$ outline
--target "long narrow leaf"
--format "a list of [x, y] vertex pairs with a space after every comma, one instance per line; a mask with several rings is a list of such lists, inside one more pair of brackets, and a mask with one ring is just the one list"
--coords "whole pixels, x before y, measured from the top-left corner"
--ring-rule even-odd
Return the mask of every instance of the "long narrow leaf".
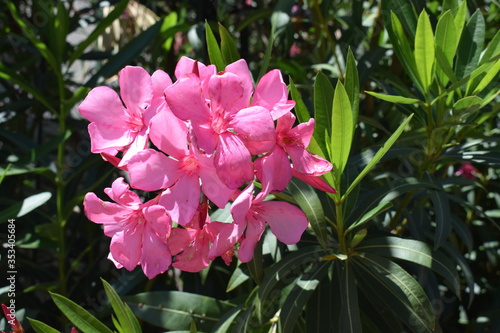
[[56, 305], [67, 318], [79, 329], [83, 332], [93, 333], [97, 332], [104, 333], [112, 333], [112, 331], [101, 322], [93, 316], [86, 310], [77, 304], [63, 296], [55, 293], [51, 293], [51, 297]]
[[36, 333], [60, 333], [60, 331], [55, 329], [48, 325], [42, 322], [31, 318], [27, 318], [31, 326]]
[[292, 332], [297, 319], [301, 316], [303, 308], [314, 291], [328, 271], [328, 268], [331, 264], [331, 262], [323, 262], [313, 267], [312, 271], [308, 272], [301, 277], [288, 295], [280, 312], [279, 320], [279, 324], [282, 332]]
[[435, 249], [436, 249], [443, 245], [446, 241], [452, 229], [451, 218], [450, 220], [451, 214], [449, 203], [445, 193], [442, 191], [430, 191], [429, 195], [433, 204], [436, 220], [436, 228], [434, 242]]
[[207, 45], [208, 53], [211, 63], [215, 65], [218, 71], [222, 71], [225, 69], [226, 65], [222, 55], [221, 50], [213, 32], [208, 22], [205, 22], [206, 41]]
[[415, 98], [411, 98], [395, 95], [389, 95], [368, 91], [364, 91], [368, 94], [378, 98], [382, 100], [394, 103], [405, 104], [413, 104], [421, 102], [419, 101], [421, 100]]
[[[436, 48], [442, 51], [446, 58], [447, 62], [451, 67], [453, 63], [453, 59], [455, 55], [458, 44], [458, 38], [454, 21], [453, 17], [450, 11], [447, 11], [444, 15], [440, 17], [436, 27], [435, 40]], [[436, 68], [436, 72], [437, 76], [443, 85], [446, 85], [448, 81], [439, 65]]]
[[240, 59], [240, 56], [237, 50], [234, 40], [230, 34], [227, 30], [223, 25], [219, 23], [219, 32], [221, 40], [221, 52], [225, 63], [228, 64], [232, 63]]
[[307, 122], [311, 117], [311, 116], [302, 98], [302, 96], [297, 89], [291, 77], [289, 79], [289, 88], [292, 99], [296, 102], [296, 104], [294, 108], [295, 112], [295, 114], [299, 123]]
[[377, 152], [373, 158], [370, 162], [361, 172], [358, 176], [349, 187], [343, 196], [344, 197], [348, 195], [354, 188], [368, 173], [385, 154], [392, 146], [402, 133], [407, 125], [413, 117], [412, 113], [398, 128]]
[[483, 47], [485, 36], [485, 23], [483, 15], [478, 9], [471, 17], [464, 29], [459, 45], [457, 54], [456, 67], [455, 71], [457, 78], [461, 79], [469, 74], [478, 67], [478, 63]]
[[348, 261], [347, 261], [341, 276], [341, 286], [340, 284], [342, 307], [340, 314], [340, 323], [339, 332], [354, 333], [362, 332], [358, 300], [357, 289], [353, 271]]
[[418, 74], [426, 95], [433, 79], [433, 68], [435, 55], [434, 44], [434, 38], [429, 18], [424, 9], [420, 15], [418, 21], [415, 40], [415, 48], [414, 52], [417, 69]]
[[346, 229], [346, 233], [360, 226], [361, 226], [375, 217], [393, 206], [391, 202], [385, 202], [380, 204], [368, 212], [364, 215], [357, 221], [352, 224]]
[[357, 122], [359, 110], [359, 97], [360, 91], [359, 80], [359, 76], [354, 56], [350, 48], [348, 50], [346, 68], [345, 78], [344, 85], [347, 93], [351, 104], [353, 115], [353, 131], [355, 130]]
[[130, 309], [120, 298], [116, 292], [113, 288], [108, 282], [101, 278], [106, 294], [111, 304], [119, 324], [122, 329], [122, 333], [138, 333], [142, 332], [139, 322]]
[[431, 269], [446, 279], [456, 295], [460, 294], [460, 280], [454, 263], [442, 253], [437, 251], [433, 251], [430, 245], [417, 240], [403, 239], [396, 237], [380, 237], [366, 240], [357, 247], [356, 251], [376, 254], [381, 256], [403, 260], [418, 264]]
[[326, 143], [331, 134], [332, 118], [331, 111], [332, 113], [334, 91], [333, 87], [327, 77], [320, 71], [316, 76], [314, 84], [314, 109], [315, 129], [314, 136], [323, 151], [326, 151]]
[[334, 93], [331, 127], [330, 134], [331, 132], [331, 157], [330, 161], [334, 165], [337, 184], [340, 184], [340, 179], [350, 154], [353, 136], [353, 117], [351, 105], [349, 98], [343, 85], [340, 81], [338, 81]]
[[321, 202], [313, 188], [309, 185], [295, 178], [293, 178], [288, 187], [294, 198], [306, 215], [319, 242], [322, 247], [326, 248], [328, 239], [328, 232], [326, 226], [326, 220]]
[[9, 219], [11, 219], [15, 217], [19, 217], [23, 216], [39, 207], [47, 202], [51, 198], [52, 194], [49, 192], [43, 192], [38, 194], [33, 195], [26, 198], [22, 201], [15, 204], [2, 211], [0, 214], [0, 223], [5, 222]]

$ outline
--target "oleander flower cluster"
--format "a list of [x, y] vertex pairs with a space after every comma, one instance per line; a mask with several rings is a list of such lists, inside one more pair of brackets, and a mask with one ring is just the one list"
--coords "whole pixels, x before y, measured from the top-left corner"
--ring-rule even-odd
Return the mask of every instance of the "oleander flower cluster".
[[[298, 207], [287, 202], [266, 199], [270, 194], [284, 191], [293, 176], [324, 191], [331, 192], [336, 191], [319, 177], [332, 169], [331, 163], [306, 151], [314, 129], [314, 119], [295, 125], [296, 119], [291, 111], [296, 102], [288, 99], [287, 88], [278, 69], [264, 75], [255, 88], [247, 64], [243, 59], [228, 65], [223, 72], [217, 72], [215, 65], [207, 65], [183, 56], [175, 68], [175, 83], [165, 71], [157, 70], [151, 75], [141, 67], [126, 66], [119, 74], [120, 95], [109, 87], [93, 88], [79, 107], [79, 111], [90, 123], [88, 127], [92, 151], [123, 171], [129, 180], [128, 185], [123, 177], [117, 178], [105, 192], [112, 201], [104, 201], [93, 193], [88, 193], [84, 200], [85, 212], [89, 220], [103, 225], [104, 234], [111, 238], [109, 258], [119, 268], [131, 270], [140, 264], [148, 279], [160, 274], [172, 266], [184, 271], [195, 272], [207, 267], [211, 260], [220, 257], [229, 265], [235, 252], [243, 263], [252, 260], [254, 250], [267, 225], [279, 241], [288, 244], [297, 244], [308, 225], [307, 217]], [[209, 210], [229, 207], [233, 222], [211, 221]], [[142, 202], [137, 190], [150, 192], [148, 201]]]

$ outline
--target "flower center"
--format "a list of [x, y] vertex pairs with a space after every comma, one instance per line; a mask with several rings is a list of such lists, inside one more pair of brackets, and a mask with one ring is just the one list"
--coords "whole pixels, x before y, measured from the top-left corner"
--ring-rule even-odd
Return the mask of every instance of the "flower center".
[[188, 155], [183, 157], [180, 161], [179, 165], [179, 169], [183, 171], [188, 174], [192, 174], [197, 172], [198, 168], [198, 160], [192, 155]]

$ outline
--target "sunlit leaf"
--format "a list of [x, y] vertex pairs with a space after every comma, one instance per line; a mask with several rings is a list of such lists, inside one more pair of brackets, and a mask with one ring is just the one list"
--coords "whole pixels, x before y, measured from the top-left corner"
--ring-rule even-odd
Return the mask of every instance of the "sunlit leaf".
[[225, 69], [226, 65], [222, 55], [221, 50], [213, 32], [208, 22], [205, 22], [206, 41], [207, 45], [208, 53], [210, 60], [210, 62], [216, 66], [218, 71], [222, 71]]
[[32, 211], [46, 203], [50, 199], [52, 195], [50, 192], [44, 192], [30, 196], [23, 200], [3, 210], [0, 214], [0, 223], [5, 222], [9, 219], [22, 217]]
[[395, 95], [389, 95], [368, 91], [364, 92], [368, 94], [378, 98], [382, 100], [394, 103], [407, 104], [413, 104], [421, 102], [419, 101], [421, 100], [415, 98], [411, 98]]
[[338, 184], [350, 154], [353, 137], [353, 116], [350, 101], [342, 82], [338, 81], [335, 89], [333, 103], [333, 108], [331, 118], [331, 141], [330, 145], [332, 151], [330, 160], [334, 167], [335, 176]]
[[101, 278], [106, 294], [113, 309], [119, 324], [122, 329], [122, 333], [138, 333], [142, 332], [141, 327], [137, 319], [134, 315], [130, 309], [120, 298], [116, 292], [113, 288], [108, 282]]
[[[435, 39], [436, 49], [442, 51], [451, 69], [453, 63], [453, 59], [455, 55], [458, 44], [458, 38], [454, 21], [453, 17], [451, 12], [447, 11], [444, 15], [440, 17], [436, 27]], [[446, 85], [448, 81], [443, 71], [440, 67], [438, 61], [436, 69], [436, 74], [439, 79], [443, 85]]]
[[32, 329], [37, 333], [60, 333], [60, 331], [55, 329], [48, 325], [42, 322], [31, 318], [27, 318], [30, 324]]
[[221, 52], [225, 63], [228, 64], [232, 63], [240, 59], [240, 56], [237, 50], [236, 45], [233, 38], [227, 30], [223, 25], [219, 23], [219, 32], [221, 40]]
[[54, 302], [59, 309], [76, 327], [84, 333], [93, 333], [97, 332], [108, 333], [112, 333], [111, 330], [82, 307], [65, 297], [59, 294], [51, 293], [51, 296]]
[[470, 18], [463, 31], [458, 48], [455, 72], [458, 79], [465, 77], [478, 67], [479, 58], [483, 49], [485, 34], [485, 25], [484, 18], [481, 12], [478, 9]]
[[329, 80], [322, 72], [318, 72], [314, 84], [314, 111], [315, 127], [314, 136], [320, 147], [324, 151], [328, 151], [325, 149], [327, 140], [331, 136], [332, 113], [334, 90]]
[[328, 234], [326, 226], [326, 222], [322, 205], [314, 189], [309, 185], [295, 178], [293, 178], [288, 187], [294, 198], [306, 215], [317, 238], [322, 247], [326, 248], [328, 240]]
[[414, 54], [419, 78], [426, 94], [433, 80], [433, 69], [435, 56], [434, 41], [433, 33], [428, 14], [423, 10], [420, 15], [418, 21], [415, 39], [415, 47]]

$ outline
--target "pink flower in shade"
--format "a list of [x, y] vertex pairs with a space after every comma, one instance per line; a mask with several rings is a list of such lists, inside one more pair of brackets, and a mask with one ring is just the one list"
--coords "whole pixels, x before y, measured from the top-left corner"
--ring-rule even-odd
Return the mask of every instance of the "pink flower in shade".
[[[332, 167], [331, 163], [322, 158], [307, 151], [306, 148], [308, 146], [314, 130], [314, 119], [311, 118], [307, 123], [302, 123], [292, 128], [296, 119], [292, 113], [288, 112], [278, 119], [276, 131], [276, 144], [272, 151], [265, 155], [258, 158], [255, 162], [258, 177], [266, 187], [269, 182], [271, 191], [283, 191], [294, 176], [311, 185], [327, 192], [335, 193], [336, 191], [324, 181], [317, 177], [331, 171]], [[289, 156], [292, 162], [290, 165]]]
[[478, 170], [473, 166], [471, 162], [466, 162], [462, 163], [459, 169], [455, 174], [458, 176], [463, 175], [465, 178], [473, 180], [477, 178]]
[[[79, 111], [85, 118], [91, 122], [88, 127], [91, 140], [91, 152], [96, 153], [101, 153], [105, 159], [122, 168], [134, 154], [146, 148], [148, 143], [149, 120], [166, 105], [163, 98], [163, 90], [173, 82], [164, 71], [157, 71], [151, 76], [141, 67], [126, 66], [120, 73], [119, 79], [121, 99], [115, 91], [108, 87], [97, 87], [91, 90], [79, 107]], [[124, 153], [121, 161], [115, 157], [120, 150]]]
[[272, 233], [282, 242], [286, 244], [296, 244], [300, 239], [302, 234], [308, 226], [308, 220], [304, 213], [297, 207], [287, 202], [275, 201], [264, 201], [269, 191], [265, 189], [254, 198], [253, 193], [254, 186], [251, 182], [247, 187], [236, 199], [233, 203], [231, 208], [231, 212], [234, 222], [223, 226], [217, 236], [209, 253], [209, 257], [212, 258], [219, 256], [231, 249], [237, 241], [241, 242], [238, 254], [239, 259], [243, 262], [247, 262], [252, 259], [254, 250], [264, 231], [266, 222], [270, 227]]
[[158, 205], [158, 197], [143, 204], [137, 194], [129, 190], [129, 186], [119, 177], [113, 183], [111, 188], [106, 188], [105, 192], [114, 202], [101, 201], [94, 193], [88, 193], [84, 199], [85, 212], [89, 220], [103, 225], [105, 235], [112, 238], [111, 242], [109, 259], [113, 261], [118, 268], [124, 267], [131, 272], [140, 263], [146, 276], [151, 279], [158, 274], [165, 272], [171, 264], [171, 253], [166, 243], [171, 231], [171, 220], [166, 210], [163, 206]]
[[[225, 224], [220, 222], [211, 222], [208, 213], [208, 204], [205, 202], [200, 204], [198, 209], [192, 221], [187, 225], [185, 229], [178, 228], [174, 228], [170, 237], [168, 243], [173, 255], [175, 255], [175, 262], [171, 265], [183, 271], [197, 272], [209, 266], [210, 260], [208, 256], [209, 249], [217, 235]], [[231, 262], [231, 257], [225, 259], [227, 265]]]
[[[172, 112], [181, 120], [190, 121], [197, 146], [205, 153], [209, 155], [214, 154], [214, 166], [219, 177], [228, 188], [235, 189], [254, 178], [254, 170], [251, 155], [261, 154], [271, 149], [275, 144], [275, 132], [273, 118], [274, 114], [278, 115], [285, 108], [292, 107], [282, 100], [281, 87], [271, 89], [270, 81], [274, 82], [278, 76], [274, 73], [261, 81], [264, 88], [257, 88], [252, 106], [250, 102], [253, 92], [253, 85], [248, 67], [244, 60], [240, 60], [227, 66], [224, 72], [211, 75], [201, 73], [199, 65], [193, 62], [193, 72], [184, 74], [171, 86], [165, 90], [165, 98]], [[265, 89], [268, 85], [272, 92], [280, 90], [280, 94], [277, 98], [274, 93], [266, 94]], [[187, 60], [181, 66], [185, 70]]]

